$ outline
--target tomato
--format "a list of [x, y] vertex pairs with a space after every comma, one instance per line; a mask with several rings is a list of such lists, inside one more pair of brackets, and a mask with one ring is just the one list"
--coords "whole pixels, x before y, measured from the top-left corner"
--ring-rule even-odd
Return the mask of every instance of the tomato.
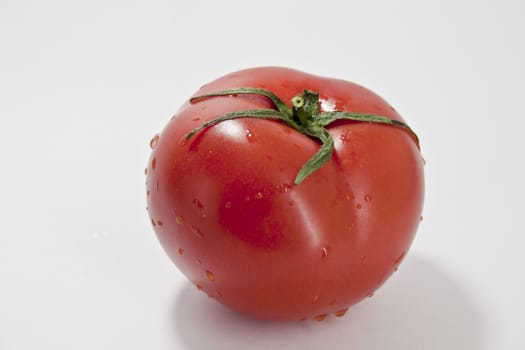
[[264, 67], [248, 69], [229, 74], [201, 87], [180, 109], [160, 134], [151, 139], [152, 153], [146, 172], [148, 210], [154, 230], [162, 246], [174, 263], [200, 291], [240, 312], [260, 318], [274, 320], [324, 319], [329, 315], [342, 316], [350, 306], [373, 294], [398, 267], [412, 242], [421, 217], [424, 193], [423, 161], [417, 137], [397, 112], [383, 99], [366, 88], [350, 82], [311, 75], [287, 68]]

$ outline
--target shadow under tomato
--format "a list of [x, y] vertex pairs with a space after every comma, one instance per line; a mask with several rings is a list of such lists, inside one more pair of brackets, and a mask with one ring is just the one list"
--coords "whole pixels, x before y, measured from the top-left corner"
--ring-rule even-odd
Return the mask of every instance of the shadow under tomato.
[[205, 349], [229, 350], [236, 349], [299, 349], [304, 350], [337, 349], [401, 349], [406, 350], [415, 349], [436, 350], [449, 349], [476, 350], [484, 348], [484, 327], [480, 312], [468, 297], [454, 281], [435, 265], [421, 257], [408, 256], [396, 274], [370, 299], [365, 300], [351, 308], [344, 318], [329, 317], [323, 322], [307, 321], [303, 322], [277, 323], [255, 320], [236, 313], [198, 292], [189, 283], [175, 301], [172, 318], [175, 336], [190, 350]]

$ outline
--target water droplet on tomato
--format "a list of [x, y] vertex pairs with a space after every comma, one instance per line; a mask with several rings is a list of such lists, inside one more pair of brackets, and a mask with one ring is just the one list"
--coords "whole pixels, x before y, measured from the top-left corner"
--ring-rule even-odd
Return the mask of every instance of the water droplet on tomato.
[[176, 219], [175, 218], [177, 224], [182, 225], [183, 225], [185, 220], [184, 221], [184, 217], [180, 216], [177, 216]]
[[342, 143], [345, 144], [351, 141], [351, 137], [349, 133], [344, 133], [346, 134], [341, 134], [339, 138]]
[[314, 318], [315, 321], [320, 322], [326, 319], [327, 315], [328, 314], [321, 314], [315, 317]]
[[198, 208], [199, 209], [203, 209], [203, 205], [196, 197], [195, 199], [194, 197], [193, 202], [194, 207]]
[[346, 308], [342, 309], [334, 313], [335, 316], [337, 317], [341, 317], [345, 315], [347, 313], [348, 309], [349, 308]]
[[398, 256], [394, 262], [394, 263], [398, 265], [399, 264], [401, 263], [405, 256], [407, 252], [406, 250], [399, 256]]
[[177, 252], [181, 257], [183, 255], [184, 251], [184, 249], [180, 248], [178, 248]]
[[278, 192], [283, 194], [289, 192], [292, 186], [288, 184], [282, 184], [277, 186], [277, 190]]
[[231, 201], [227, 201], [229, 202], [226, 202], [224, 206], [225, 208], [229, 209], [233, 206], [232, 205]]
[[246, 138], [249, 142], [253, 142], [253, 135], [250, 130], [246, 130], [245, 132]]
[[373, 199], [372, 198], [370, 194], [366, 194], [364, 198], [365, 202], [369, 202]]
[[145, 169], [144, 167], [144, 175], [147, 175], [148, 171], [148, 170], [147, 166]]
[[363, 208], [362, 207], [362, 205], [361, 204], [357, 204], [356, 208], [359, 209]]
[[191, 120], [194, 121], [199, 121], [201, 118], [197, 116], [198, 117], [195, 117]]
[[204, 234], [203, 233], [199, 228], [195, 226], [191, 226], [191, 230], [193, 234], [199, 238], [204, 238]]
[[320, 297], [320, 296], [319, 294], [315, 294], [313, 298], [312, 299], [312, 303], [314, 304], [318, 302]]
[[426, 165], [426, 161], [424, 157], [420, 158], [422, 159], [423, 165]]
[[325, 247], [323, 247], [321, 251], [321, 257], [323, 260], [327, 258], [328, 254], [328, 249]]
[[376, 292], [372, 291], [370, 292], [366, 295], [369, 299], [370, 298], [373, 297], [375, 293]]
[[155, 170], [156, 166], [156, 158], [153, 158], [151, 164], [152, 170]]
[[161, 220], [157, 220], [157, 225], [159, 226], [163, 226], [163, 222]]
[[198, 291], [199, 290], [200, 291], [204, 291], [204, 289], [201, 285], [197, 284], [195, 284], [195, 285]]
[[154, 219], [152, 218], [150, 218], [151, 220], [152, 225], [155, 227], [156, 227], [156, 224]]
[[215, 276], [211, 271], [207, 270], [205, 272], [206, 277], [208, 280], [213, 282], [215, 280]]
[[327, 305], [332, 306], [335, 304], [336, 300], [334, 299]]
[[421, 215], [419, 220], [420, 222], [423, 221], [423, 215], [422, 217]]
[[150, 148], [153, 149], [157, 146], [159, 139], [159, 134], [156, 134], [150, 141]]
[[261, 192], [257, 192], [254, 197], [254, 198], [258, 200], [258, 199], [262, 199], [263, 198], [263, 194]]
[[147, 196], [150, 196], [150, 190], [147, 190]]

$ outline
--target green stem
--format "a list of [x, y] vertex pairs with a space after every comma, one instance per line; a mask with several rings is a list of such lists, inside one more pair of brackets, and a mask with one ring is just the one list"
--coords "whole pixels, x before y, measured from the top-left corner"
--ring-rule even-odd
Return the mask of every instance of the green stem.
[[419, 140], [415, 132], [406, 124], [400, 121], [373, 114], [339, 111], [320, 113], [320, 107], [319, 94], [305, 89], [301, 94], [295, 96], [291, 102], [292, 108], [288, 107], [282, 100], [271, 91], [259, 88], [246, 87], [248, 88], [234, 88], [198, 96], [191, 98], [189, 103], [196, 103], [204, 99], [222, 96], [232, 96], [242, 94], [253, 94], [267, 97], [273, 104], [276, 109], [260, 109], [240, 111], [224, 114], [192, 130], [186, 135], [186, 139], [193, 137], [197, 132], [217, 124], [223, 121], [240, 118], [253, 118], [277, 120], [282, 122], [301, 133], [317, 140], [321, 143], [319, 150], [302, 166], [295, 179], [294, 183], [298, 185], [330, 160], [334, 149], [334, 142], [326, 127], [337, 120], [343, 120], [376, 124], [381, 124], [399, 128], [410, 133], [419, 148]]

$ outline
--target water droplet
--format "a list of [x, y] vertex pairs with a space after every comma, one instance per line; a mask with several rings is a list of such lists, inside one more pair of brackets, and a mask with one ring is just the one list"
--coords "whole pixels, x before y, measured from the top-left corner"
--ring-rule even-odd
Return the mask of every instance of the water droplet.
[[326, 259], [326, 258], [328, 255], [328, 249], [325, 247], [323, 247], [321, 253], [321, 257], [322, 259]]
[[376, 292], [372, 291], [370, 292], [366, 295], [369, 299], [370, 298], [373, 297], [375, 293]]
[[199, 238], [204, 238], [204, 234], [203, 233], [200, 229], [195, 226], [191, 226], [191, 230], [193, 234]]
[[422, 159], [422, 162], [424, 166], [426, 165], [426, 161], [424, 157], [420, 158]]
[[184, 249], [180, 248], [178, 248], [177, 252], [181, 257], [183, 255], [184, 251]]
[[245, 132], [246, 138], [249, 142], [253, 142], [253, 135], [250, 130], [246, 130]]
[[180, 225], [183, 225], [185, 220], [184, 219], [182, 216], [177, 216], [176, 219], [176, 223]]
[[156, 164], [156, 158], [153, 158], [152, 162], [151, 163], [152, 170], [155, 170]]
[[366, 259], [366, 256], [364, 255], [360, 255], [360, 258], [359, 256], [360, 261], [364, 263]]
[[204, 291], [204, 289], [201, 285], [197, 284], [195, 285], [197, 289], [197, 290], [202, 291]]
[[229, 209], [233, 206], [232, 205], [231, 201], [227, 201], [229, 202], [226, 202], [224, 206], [225, 208]]
[[207, 270], [206, 269], [205, 274], [207, 279], [212, 282], [215, 280], [215, 276], [211, 271]]
[[153, 218], [151, 218], [151, 222], [154, 227], [156, 227], [156, 224]]
[[398, 265], [399, 264], [401, 263], [407, 252], [406, 250], [399, 256], [398, 256], [394, 262], [394, 263]]
[[365, 202], [369, 202], [373, 199], [372, 198], [370, 194], [366, 194], [364, 198]]
[[147, 190], [147, 196], [150, 196], [150, 190]]
[[150, 141], [150, 148], [153, 149], [157, 146], [159, 139], [159, 134], [156, 134]]
[[423, 221], [423, 215], [422, 217], [421, 215], [419, 220], [420, 222]]
[[163, 226], [163, 222], [161, 220], [157, 220], [157, 225], [159, 226]]
[[291, 185], [287, 184], [281, 184], [276, 187], [277, 191], [282, 194], [289, 192], [292, 187]]
[[328, 314], [321, 314], [315, 317], [314, 318], [315, 321], [320, 322], [326, 319], [327, 315]]
[[193, 199], [193, 204], [196, 208], [201, 209], [203, 209], [203, 204], [196, 198]]
[[336, 300], [334, 299], [327, 305], [332, 306], [335, 304]]
[[341, 317], [345, 315], [347, 313], [348, 309], [349, 308], [346, 308], [342, 309], [334, 313], [335, 316], [337, 317]]
[[348, 226], [348, 231], [351, 232], [352, 232], [353, 229], [355, 225], [356, 224], [352, 223]]
[[254, 198], [258, 200], [263, 198], [263, 194], [261, 192], [257, 192], [254, 197]]
[[148, 171], [148, 170], [147, 166], [145, 169], [144, 167], [144, 174], [147, 175]]
[[361, 204], [357, 204], [356, 208], [359, 209], [363, 208], [362, 207], [362, 205]]
[[346, 133], [348, 134], [341, 134], [339, 138], [342, 143], [345, 144], [351, 141], [351, 138], [350, 133]]
[[315, 294], [313, 298], [312, 299], [312, 303], [314, 304], [318, 302], [320, 297], [320, 296], [319, 294]]
[[195, 117], [191, 120], [195, 121], [199, 121], [201, 119], [198, 115], [197, 117]]

